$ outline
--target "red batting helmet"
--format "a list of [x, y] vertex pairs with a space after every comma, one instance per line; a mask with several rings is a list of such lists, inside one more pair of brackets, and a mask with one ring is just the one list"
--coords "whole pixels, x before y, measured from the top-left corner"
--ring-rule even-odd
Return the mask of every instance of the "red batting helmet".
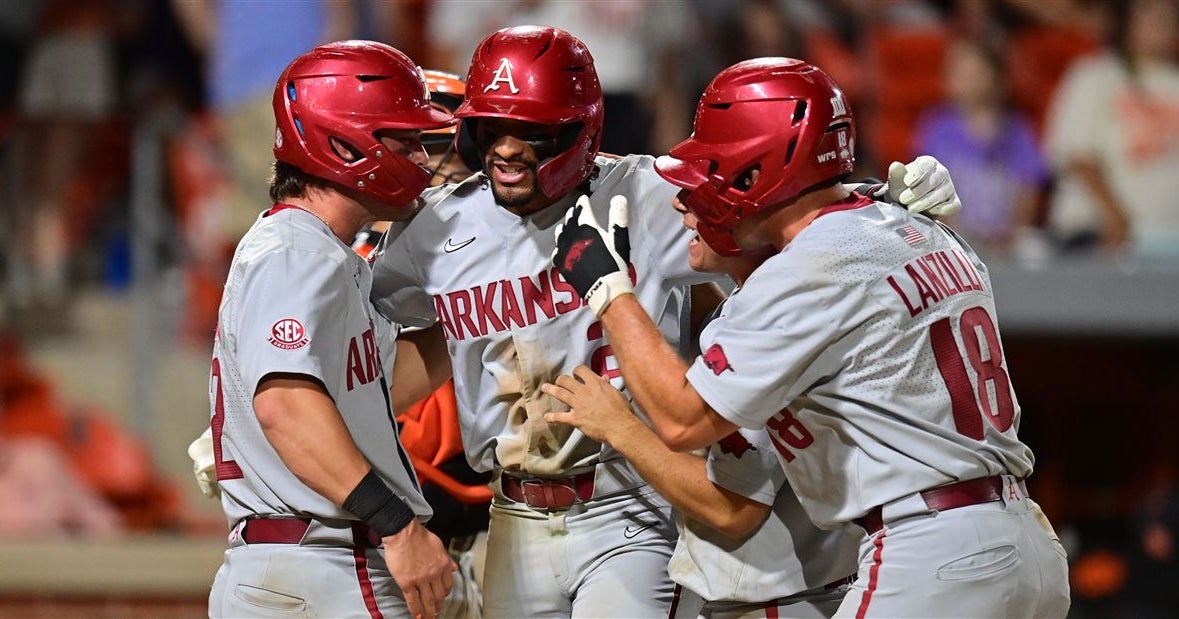
[[[412, 202], [428, 184], [431, 174], [405, 156], [389, 152], [374, 134], [383, 129], [434, 129], [453, 125], [453, 116], [431, 106], [429, 95], [421, 70], [403, 53], [387, 45], [369, 41], [345, 41], [322, 45], [295, 59], [280, 76], [272, 99], [277, 128], [274, 145], [274, 157], [307, 173], [351, 188], [389, 205], [403, 205]], [[358, 156], [353, 162], [346, 161], [337, 155], [331, 144], [333, 138]]]
[[475, 50], [467, 79], [467, 98], [454, 115], [463, 121], [458, 130], [457, 145], [464, 162], [472, 170], [483, 169], [482, 155], [476, 146], [474, 120], [485, 117], [511, 119], [540, 124], [566, 126], [558, 141], [557, 154], [538, 167], [538, 180], [542, 194], [551, 199], [560, 198], [590, 176], [600, 144], [603, 119], [602, 91], [590, 53], [582, 42], [565, 31], [551, 27], [522, 26], [503, 29], [487, 37]]
[[[717, 253], [730, 256], [741, 254], [731, 230], [742, 219], [796, 197], [810, 188], [850, 173], [854, 163], [855, 126], [842, 90], [821, 70], [800, 60], [785, 58], [761, 58], [740, 62], [719, 73], [705, 90], [697, 110], [693, 134], [655, 162], [656, 171], [672, 184], [690, 190], [686, 205], [698, 218], [701, 238]], [[758, 170], [758, 181], [750, 185], [752, 171]]]

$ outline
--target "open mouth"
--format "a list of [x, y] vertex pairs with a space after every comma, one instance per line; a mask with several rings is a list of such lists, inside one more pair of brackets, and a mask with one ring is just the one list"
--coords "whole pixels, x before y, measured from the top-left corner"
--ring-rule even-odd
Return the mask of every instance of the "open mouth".
[[685, 224], [685, 228], [692, 232], [696, 233], [689, 241], [688, 248], [689, 252], [693, 254], [700, 250], [702, 241], [701, 237], [695, 228]]
[[512, 185], [521, 182], [526, 176], [529, 169], [527, 166], [518, 163], [496, 162], [493, 166], [493, 179], [501, 185]]

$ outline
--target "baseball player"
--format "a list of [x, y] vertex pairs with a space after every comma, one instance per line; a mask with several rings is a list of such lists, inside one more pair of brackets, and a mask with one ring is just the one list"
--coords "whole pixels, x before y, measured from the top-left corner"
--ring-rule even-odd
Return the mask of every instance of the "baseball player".
[[[683, 188], [684, 226], [697, 234], [689, 253], [699, 254], [701, 242], [723, 255], [771, 251], [700, 337], [703, 351], [689, 366], [668, 345], [631, 288], [626, 265], [637, 258], [628, 236], [625, 198], [617, 198], [608, 232], [596, 224], [594, 211], [574, 209], [559, 229], [554, 261], [567, 281], [594, 303], [628, 388], [661, 438], [675, 450], [711, 445], [739, 427], [767, 430], [787, 479], [814, 523], [833, 530], [853, 522], [864, 529], [857, 578], [836, 616], [1065, 616], [1069, 605], [1066, 557], [1047, 520], [1028, 496], [1023, 482], [1032, 470], [1032, 453], [1016, 436], [1020, 412], [1007, 373], [986, 266], [955, 233], [929, 219], [849, 191], [836, 181], [853, 168], [855, 125], [843, 94], [823, 71], [795, 59], [767, 58], [741, 62], [716, 76], [700, 100], [693, 134], [655, 164], [659, 174]], [[585, 382], [600, 381], [584, 368], [543, 390], [583, 414]], [[552, 413], [550, 421], [567, 421], [568, 414]]]
[[[402, 53], [378, 42], [348, 41], [320, 46], [293, 61], [277, 81], [273, 102], [276, 124], [271, 196], [276, 204], [260, 216], [238, 245], [225, 287], [215, 339], [210, 382], [211, 430], [217, 482], [230, 528], [230, 545], [210, 593], [210, 616], [284, 616], [293, 613], [319, 616], [434, 617], [451, 586], [453, 565], [440, 541], [421, 524], [431, 513], [398, 439], [391, 409], [385, 354], [378, 345], [387, 324], [375, 317], [368, 299], [372, 281], [368, 264], [347, 245], [364, 222], [410, 217], [429, 179], [419, 131], [453, 124], [453, 116], [430, 107], [421, 71]], [[423, 348], [399, 340], [395, 391], [412, 402], [430, 391], [422, 369], [432, 329], [417, 334]]]
[[[434, 393], [405, 410], [395, 409], [400, 427], [402, 443], [411, 456], [440, 468], [440, 473], [460, 478], [463, 484], [487, 484], [487, 475], [473, 472], [461, 456], [457, 415], [455, 411], [453, 382], [447, 381]], [[486, 503], [472, 504], [461, 502], [438, 486], [427, 483], [421, 488], [435, 513], [428, 527], [448, 543], [458, 535], [458, 547], [469, 546], [475, 532], [486, 529], [487, 516]], [[454, 125], [422, 131], [422, 142], [428, 156], [425, 168], [431, 173], [430, 187], [464, 179], [472, 174], [454, 154]], [[451, 115], [461, 103], [465, 94], [465, 84], [457, 75], [434, 70], [423, 70], [430, 94], [431, 106]], [[365, 227], [354, 238], [352, 246], [357, 253], [367, 258], [378, 245], [390, 222], [382, 221]]]
[[[810, 521], [786, 481], [767, 432], [740, 428], [709, 447], [705, 458], [672, 451], [634, 413], [625, 395], [597, 377], [573, 388], [582, 390], [577, 409], [567, 420], [590, 438], [610, 444], [627, 458], [647, 481], [685, 517], [680, 524], [680, 536], [668, 568], [672, 579], [683, 588], [670, 616], [721, 618], [752, 617], [830, 617], [837, 608], [855, 571], [855, 555], [862, 532], [852, 526], [829, 532], [820, 530]], [[693, 270], [727, 273], [739, 287], [768, 253], [722, 257], [701, 244], [689, 259]]]
[[[456, 154], [454, 146], [455, 126], [423, 130], [421, 140], [428, 156], [426, 167], [431, 173], [430, 186], [460, 182], [470, 176], [471, 172]], [[426, 69], [423, 73], [430, 95], [431, 106], [447, 113], [453, 113], [462, 102], [465, 95], [465, 84], [459, 76], [438, 70]], [[358, 233], [352, 244], [354, 251], [367, 258], [378, 245], [390, 222], [381, 221], [367, 226]]]
[[484, 612], [491, 617], [578, 616], [660, 616], [669, 611], [673, 586], [665, 570], [677, 537], [670, 507], [617, 451], [565, 426], [547, 424], [542, 416], [559, 404], [540, 390], [542, 384], [582, 363], [621, 384], [618, 367], [598, 321], [550, 262], [554, 226], [581, 197], [605, 216], [603, 196], [626, 195], [636, 206], [632, 277], [636, 296], [674, 348], [686, 340], [687, 286], [709, 277], [690, 270], [685, 254], [690, 236], [666, 204], [676, 189], [656, 175], [649, 156], [597, 157], [603, 118], [601, 90], [589, 52], [579, 40], [556, 28], [527, 26], [498, 30], [477, 46], [467, 78], [467, 97], [455, 114], [461, 119], [456, 140], [459, 156], [477, 173], [463, 182], [426, 192], [427, 206], [407, 226], [388, 236], [374, 263], [373, 301], [384, 315], [395, 323], [420, 326], [440, 322], [448, 339], [466, 457], [476, 470], [492, 471], [494, 491], [484, 584]]

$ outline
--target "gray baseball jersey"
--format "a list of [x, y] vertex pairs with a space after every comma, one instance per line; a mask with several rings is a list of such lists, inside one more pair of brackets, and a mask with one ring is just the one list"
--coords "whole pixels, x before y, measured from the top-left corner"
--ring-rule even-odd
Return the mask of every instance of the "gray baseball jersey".
[[[540, 392], [540, 386], [584, 363], [623, 388], [621, 376], [600, 323], [551, 263], [555, 226], [581, 194], [576, 191], [542, 211], [521, 218], [496, 204], [486, 177], [480, 172], [463, 183], [426, 193], [428, 206], [398, 234], [392, 230], [374, 264], [373, 302], [391, 321], [418, 326], [441, 320], [452, 362], [462, 437], [469, 462], [478, 470], [504, 469], [523, 476], [553, 477], [595, 471], [593, 499], [557, 513], [536, 512], [497, 493], [489, 529], [484, 604], [485, 616], [665, 616], [672, 600], [673, 585], [665, 570], [676, 539], [669, 507], [614, 449], [591, 440], [567, 425], [546, 423], [542, 415], [564, 405]], [[630, 156], [619, 160], [598, 158], [598, 172], [589, 185], [591, 207], [600, 221], [608, 221], [608, 202], [614, 194], [628, 197], [636, 297], [675, 347], [688, 342], [687, 285], [708, 277], [690, 271], [687, 258], [688, 233], [670, 203], [676, 190], [654, 173], [651, 156]]]
[[765, 431], [740, 429], [709, 448], [707, 466], [710, 480], [719, 486], [772, 508], [767, 520], [743, 541], [732, 540], [697, 522], [686, 520], [681, 527], [680, 539], [667, 569], [674, 580], [709, 601], [732, 601], [762, 603], [822, 587], [855, 573], [857, 548], [863, 532], [851, 527], [833, 531], [822, 531], [810, 521], [786, 480], [769, 437]]
[[701, 335], [702, 353], [688, 370], [688, 379], [707, 403], [721, 415], [742, 427], [768, 429], [788, 478], [811, 518], [822, 527], [838, 527], [878, 506], [919, 491], [957, 481], [1009, 473], [1022, 478], [1032, 473], [1033, 454], [1017, 437], [1019, 410], [999, 339], [992, 290], [985, 265], [949, 229], [926, 218], [853, 194], [848, 200], [827, 208], [781, 252], [760, 266]]
[[[480, 471], [500, 468], [541, 476], [563, 475], [591, 467], [597, 462], [620, 458], [618, 454], [565, 425], [545, 423], [542, 415], [562, 405], [540, 391], [540, 386], [584, 363], [622, 387], [621, 377], [600, 324], [550, 262], [555, 243], [553, 229], [579, 195], [577, 191], [540, 212], [522, 218], [498, 206], [482, 172], [461, 183], [426, 193], [427, 205], [399, 235], [391, 232], [374, 263], [373, 302], [386, 317], [398, 323], [420, 327], [441, 319], [451, 357], [464, 444], [470, 464]], [[676, 189], [655, 174], [650, 156], [629, 156], [619, 160], [598, 158], [599, 176], [590, 183], [591, 205], [600, 221], [608, 220], [608, 199], [624, 194], [630, 202], [630, 237], [636, 296], [675, 347], [687, 340], [685, 285], [716, 277], [692, 272], [686, 260], [688, 233], [670, 203]]]
[[283, 463], [262, 432], [251, 403], [259, 381], [270, 373], [302, 374], [320, 381], [336, 404], [355, 443], [377, 473], [423, 519], [433, 513], [419, 491], [414, 471], [400, 445], [390, 407], [384, 364], [393, 352], [377, 350], [383, 326], [368, 300], [372, 281], [368, 264], [340, 240], [317, 217], [299, 208], [275, 208], [259, 218], [241, 241], [234, 256], [220, 306], [210, 384], [210, 401], [217, 475], [222, 494], [222, 506], [231, 525], [251, 515], [286, 515], [351, 520], [356, 518], [302, 483]]

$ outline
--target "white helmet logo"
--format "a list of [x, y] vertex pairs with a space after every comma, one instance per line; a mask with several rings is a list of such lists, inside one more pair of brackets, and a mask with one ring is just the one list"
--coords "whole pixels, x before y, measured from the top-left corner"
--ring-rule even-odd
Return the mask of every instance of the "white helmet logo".
[[847, 115], [845, 103], [841, 93], [838, 93], [829, 99], [833, 110], [833, 116], [838, 117]]
[[281, 129], [276, 128], [275, 139], [274, 143], [276, 148], [282, 149], [283, 145], [283, 137]]
[[499, 66], [494, 73], [492, 81], [484, 88], [483, 92], [487, 92], [493, 90], [499, 90], [499, 84], [502, 82], [507, 84], [512, 94], [518, 94], [520, 91], [515, 84], [512, 74], [512, 68], [511, 64], [507, 58], [501, 58]]

